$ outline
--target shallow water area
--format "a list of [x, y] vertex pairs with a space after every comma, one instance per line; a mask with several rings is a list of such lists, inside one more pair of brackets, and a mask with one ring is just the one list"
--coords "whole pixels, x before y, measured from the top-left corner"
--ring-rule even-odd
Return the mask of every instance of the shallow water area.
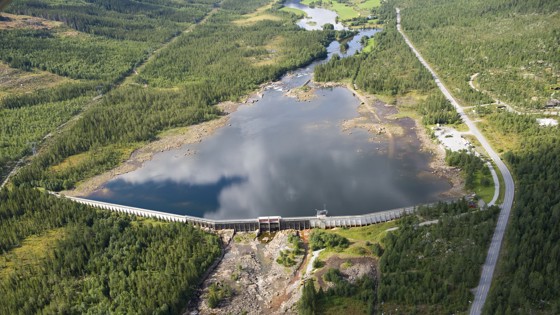
[[337, 16], [336, 12], [326, 9], [320, 8], [311, 8], [307, 6], [300, 3], [300, 0], [289, 0], [284, 3], [285, 7], [297, 9], [305, 12], [307, 16], [297, 22], [297, 25], [307, 30], [322, 30], [324, 24], [329, 23], [333, 25], [335, 30], [341, 30], [345, 29], [344, 25], [335, 21]]
[[[375, 135], [363, 129], [342, 130], [342, 122], [358, 116], [359, 99], [345, 87], [323, 88], [315, 89], [312, 99], [304, 101], [288, 96], [287, 92], [307, 84], [312, 77], [313, 68], [323, 60], [306, 67], [292, 72], [267, 87], [258, 98], [251, 99], [230, 116], [229, 124], [201, 142], [158, 154], [139, 169], [117, 177], [89, 196], [90, 199], [180, 214], [218, 219], [235, 219], [274, 215], [285, 216], [304, 216], [315, 215], [314, 209], [322, 209], [325, 204], [331, 215], [363, 214], [434, 201], [451, 186], [447, 181], [430, 174], [428, 154], [419, 152], [420, 146], [412, 130], [412, 120], [403, 120], [398, 123], [407, 130], [402, 136], [394, 137], [390, 146], [387, 138]], [[377, 30], [365, 30], [348, 42], [349, 49], [341, 53], [339, 43], [333, 42], [328, 48], [329, 58], [336, 52], [343, 57], [351, 55], [360, 49], [360, 37], [373, 35]]]

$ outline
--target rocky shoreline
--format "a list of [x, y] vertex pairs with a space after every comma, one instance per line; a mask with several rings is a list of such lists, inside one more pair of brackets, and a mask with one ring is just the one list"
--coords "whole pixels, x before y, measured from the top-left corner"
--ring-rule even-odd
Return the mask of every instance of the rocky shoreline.
[[[369, 141], [376, 141], [374, 136], [379, 135], [385, 136], [388, 143], [388, 154], [392, 155], [395, 143], [395, 137], [400, 137], [404, 135], [405, 131], [396, 120], [389, 116], [398, 113], [398, 106], [390, 105], [383, 103], [373, 95], [363, 94], [355, 89], [349, 84], [334, 82], [321, 83], [313, 82], [313, 85], [321, 88], [338, 87], [346, 87], [362, 102], [358, 108], [359, 117], [345, 121], [342, 126], [343, 131], [351, 133], [351, 129], [356, 128], [361, 128], [369, 132], [373, 136]], [[420, 120], [411, 118], [414, 122], [414, 136], [419, 140], [420, 144], [421, 150], [430, 154], [431, 158], [429, 166], [431, 170], [431, 174], [447, 180], [452, 187], [448, 190], [439, 195], [444, 198], [457, 198], [465, 195], [464, 180], [459, 169], [448, 166], [445, 161], [446, 154], [445, 150], [442, 146], [431, 139], [426, 129]]]
[[[166, 133], [158, 139], [133, 152], [128, 160], [111, 170], [82, 182], [75, 189], [61, 192], [69, 196], [86, 196], [101, 189], [104, 184], [120, 175], [131, 172], [141, 167], [145, 162], [150, 160], [158, 153], [175, 149], [188, 144], [198, 143], [212, 135], [219, 129], [227, 125], [231, 114], [235, 112], [241, 105], [254, 103], [262, 97], [264, 91], [272, 83], [262, 84], [260, 89], [246, 98], [243, 102], [224, 102], [216, 105], [224, 114], [220, 118], [187, 127], [178, 128]], [[344, 121], [341, 126], [343, 132], [352, 133], [352, 129], [359, 128], [366, 130], [371, 136], [370, 141], [375, 142], [388, 141], [387, 152], [380, 152], [392, 155], [395, 147], [395, 137], [400, 137], [406, 132], [397, 121], [388, 116], [397, 112], [397, 107], [383, 103], [372, 95], [363, 95], [348, 84], [332, 82], [326, 83], [318, 83], [313, 81], [305, 85], [306, 89], [293, 89], [284, 93], [290, 97], [295, 97], [304, 102], [314, 96], [317, 89], [332, 87], [347, 87], [361, 102], [358, 111], [359, 116], [353, 119]], [[433, 175], [445, 178], [452, 187], [441, 195], [446, 198], [464, 196], [463, 180], [459, 171], [446, 165], [445, 160], [445, 150], [430, 138], [420, 121], [415, 120], [415, 137], [420, 141], [422, 150], [431, 154], [430, 170]], [[197, 154], [194, 151], [187, 154]]]
[[[131, 172], [141, 167], [145, 162], [149, 161], [157, 154], [166, 151], [176, 149], [188, 144], [200, 143], [204, 139], [212, 135], [221, 128], [227, 125], [231, 114], [236, 111], [241, 105], [253, 102], [247, 101], [237, 103], [228, 101], [215, 105], [225, 114], [219, 118], [190, 126], [175, 129], [161, 137], [157, 140], [149, 143], [141, 148], [134, 151], [131, 155], [129, 159], [117, 167], [104, 173], [91, 178], [79, 184], [75, 189], [61, 192], [62, 194], [70, 196], [85, 196], [101, 189], [104, 184], [120, 175]], [[263, 87], [257, 92], [249, 96], [247, 100], [259, 99], [262, 94]], [[195, 154], [195, 152], [191, 152], [188, 154]]]

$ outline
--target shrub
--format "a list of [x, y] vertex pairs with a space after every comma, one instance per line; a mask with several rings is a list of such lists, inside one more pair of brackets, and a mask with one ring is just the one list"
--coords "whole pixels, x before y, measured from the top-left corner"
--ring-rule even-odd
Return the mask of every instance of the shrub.
[[349, 243], [348, 239], [337, 234], [331, 233], [327, 233], [321, 230], [317, 230], [312, 232], [310, 239], [310, 245], [312, 250], [316, 250], [324, 248], [328, 248], [343, 249], [348, 247]]

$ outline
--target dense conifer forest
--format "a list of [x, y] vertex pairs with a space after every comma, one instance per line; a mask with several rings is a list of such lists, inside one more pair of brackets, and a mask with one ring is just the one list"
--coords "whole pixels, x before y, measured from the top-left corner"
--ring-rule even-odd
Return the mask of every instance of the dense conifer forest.
[[[549, 99], [557, 98], [558, 77], [560, 61], [558, 57], [560, 26], [557, 16], [559, 5], [558, 1], [507, 1], [503, 0], [483, 1], [418, 1], [396, 0], [385, 3], [378, 11], [386, 26], [383, 32], [375, 36], [376, 46], [372, 52], [347, 59], [335, 59], [316, 70], [316, 79], [323, 81], [350, 79], [369, 93], [388, 94], [407, 97], [412, 93], [425, 93], [433, 88], [429, 74], [422, 69], [395, 29], [394, 7], [400, 7], [405, 31], [413, 42], [465, 106], [490, 103], [494, 97], [521, 109], [543, 108]], [[513, 170], [516, 181], [516, 199], [498, 268], [498, 276], [494, 282], [485, 310], [487, 314], [522, 314], [536, 312], [555, 314], [560, 311], [558, 272], [560, 229], [558, 218], [558, 152], [560, 133], [557, 127], [539, 127], [534, 116], [489, 110], [482, 115], [479, 124]], [[417, 109], [425, 123], [452, 123], [456, 116], [449, 110], [450, 117], [438, 108], [447, 110], [442, 96], [437, 91], [425, 101], [420, 100]], [[480, 92], [469, 87], [469, 78], [479, 72], [474, 83]], [[396, 300], [401, 303], [408, 297], [404, 295]], [[458, 157], [449, 156], [450, 162], [459, 165], [452, 161]], [[385, 74], [381, 79], [377, 74], [381, 72]]]
[[[351, 284], [337, 269], [330, 269], [323, 276], [324, 280], [333, 284], [328, 290], [316, 289], [312, 280], [305, 283], [299, 305], [300, 314], [319, 314], [332, 313], [332, 307], [339, 303], [352, 303], [352, 308], [362, 314], [388, 313], [419, 314], [445, 314], [466, 312], [473, 298], [471, 289], [477, 285], [480, 274], [480, 268], [486, 257], [486, 249], [491, 239], [499, 208], [491, 207], [483, 211], [471, 208], [465, 199], [454, 203], [441, 203], [431, 207], [421, 207], [416, 215], [397, 220], [397, 229], [389, 232], [379, 243], [367, 232], [365, 239], [379, 260], [380, 279], [365, 276]], [[330, 232], [313, 232], [310, 238], [310, 244], [314, 249], [327, 247], [339, 251], [348, 246], [350, 240]], [[421, 225], [420, 221], [439, 220], [427, 225]]]
[[220, 1], [216, 0], [177, 1], [155, 1], [151, 0], [131, 1], [104, 0], [68, 1], [61, 2], [49, 1], [23, 0], [14, 2], [7, 11], [12, 13], [35, 16], [50, 20], [62, 22], [73, 29], [85, 33], [92, 34], [114, 39], [156, 43], [165, 41], [183, 30], [186, 23], [197, 23]]
[[495, 127], [506, 136], [521, 136], [522, 148], [504, 153], [504, 158], [513, 169], [516, 182], [516, 198], [509, 224], [496, 278], [492, 286], [485, 309], [486, 314], [524, 314], [532, 312], [540, 312], [544, 314], [556, 314], [560, 312], [560, 272], [558, 266], [560, 259], [560, 197], [558, 193], [560, 182], [560, 165], [557, 160], [560, 153], [560, 131], [557, 127], [550, 130], [538, 126], [530, 116], [521, 116], [514, 114], [502, 113], [491, 117]]
[[[470, 76], [479, 72], [478, 88], [488, 95], [509, 103], [518, 108], [543, 108], [549, 99], [558, 98], [553, 89], [558, 86], [560, 20], [556, 17], [560, 3], [556, 1], [433, 1], [414, 2], [408, 1], [394, 1], [402, 9], [403, 27], [412, 40], [465, 104], [474, 105], [485, 101], [468, 86]], [[555, 267], [560, 258], [558, 209], [560, 202], [557, 191], [559, 182], [558, 161], [560, 134], [558, 127], [541, 127], [536, 123], [535, 116], [510, 113], [498, 111], [484, 118], [481, 124], [485, 130], [491, 132], [489, 137], [512, 168], [516, 184], [516, 197], [495, 279], [484, 312], [490, 314], [504, 314], [541, 312], [545, 314], [557, 314], [560, 310], [559, 269]], [[516, 138], [516, 145], [507, 145]]]
[[[0, 196], [0, 313], [179, 313], [186, 304], [203, 273], [220, 254], [219, 238], [191, 227], [99, 211], [52, 196], [42, 191], [70, 189], [78, 182], [115, 167], [135, 149], [156, 138], [163, 131], [216, 118], [221, 114], [213, 105], [226, 100], [239, 100], [265, 82], [277, 79], [285, 72], [327, 55], [325, 46], [338, 35], [333, 31], [306, 32], [294, 25], [296, 15], [280, 10], [282, 4], [275, 2], [264, 8], [272, 18], [248, 22], [241, 17], [271, 2], [264, 0], [152, 0], [124, 1], [116, 0], [58, 1], [14, 0], [6, 13], [30, 15], [40, 20], [24, 27], [0, 29], [0, 74], [4, 75], [0, 82], [0, 180], [20, 158], [34, 154]], [[515, 202], [495, 277], [484, 311], [488, 314], [560, 314], [560, 162], [560, 128], [538, 126], [535, 113], [551, 99], [557, 98], [560, 49], [559, 1], [461, 0], [388, 0], [373, 11], [384, 29], [374, 37], [371, 49], [349, 58], [336, 57], [315, 69], [315, 81], [349, 81], [365, 92], [389, 97], [400, 106], [404, 99], [413, 99], [413, 106], [425, 124], [460, 124], [459, 118], [435, 87], [432, 77], [417, 60], [396, 30], [395, 7], [401, 7], [403, 29], [463, 106], [482, 105], [499, 98], [528, 115], [490, 109], [478, 118], [478, 124], [515, 175], [516, 187]], [[334, 270], [328, 273], [332, 289], [317, 292], [311, 282], [304, 285], [300, 311], [307, 314], [321, 313], [337, 297], [362, 300], [365, 314], [398, 308], [406, 313], [454, 313], [467, 311], [495, 223], [497, 208], [472, 213], [465, 201], [420, 210], [419, 217], [405, 218], [376, 248], [381, 275], [378, 282], [362, 279], [350, 285]], [[448, 154], [448, 162], [465, 170], [469, 186], [469, 174], [488, 171], [481, 161], [463, 153]], [[315, 247], [348, 247], [347, 240], [316, 233], [312, 240]], [[435, 224], [420, 226], [418, 220], [440, 220]], [[2, 20], [14, 21], [17, 17], [9, 15]], [[471, 77], [478, 91], [468, 84]]]
[[[377, 301], [376, 290], [377, 284], [373, 278], [365, 276], [360, 278], [354, 283], [350, 283], [342, 277], [337, 269], [330, 269], [325, 275], [325, 280], [333, 285], [326, 291], [321, 288], [317, 290], [312, 280], [306, 281], [303, 286], [301, 299], [298, 305], [298, 310], [299, 314], [303, 315], [324, 314], [328, 313], [330, 303], [334, 300], [347, 298], [346, 303], [353, 303], [352, 310], [358, 310], [363, 314], [375, 314], [376, 302]], [[354, 301], [357, 301], [366, 305], [364, 308], [357, 308]]]
[[[295, 16], [279, 10], [280, 6], [271, 6], [269, 10], [275, 19], [246, 24], [235, 24], [243, 15], [254, 10], [269, 1], [246, 1], [242, 2], [225, 0], [216, 13], [187, 33], [180, 36], [158, 53], [156, 58], [150, 59], [138, 75], [133, 75], [133, 81], [109, 92], [94, 106], [82, 114], [79, 120], [54, 137], [48, 147], [37, 156], [30, 165], [22, 170], [14, 181], [16, 185], [29, 184], [53, 190], [70, 189], [78, 181], [102, 172], [115, 166], [140, 144], [155, 139], [159, 132], [170, 128], [184, 126], [215, 118], [219, 113], [212, 105], [225, 100], [237, 100], [262, 83], [276, 79], [288, 70], [301, 66], [326, 55], [325, 47], [334, 36], [334, 32], [307, 32], [294, 25]], [[41, 100], [54, 101], [70, 98], [79, 88], [82, 93], [88, 88], [76, 84], [72, 90], [67, 88], [62, 92], [37, 92], [31, 96], [14, 95], [4, 99], [4, 108], [20, 108], [37, 105]], [[6, 138], [6, 160], [14, 159], [28, 151], [23, 142], [30, 139], [22, 138], [18, 149]], [[81, 152], [89, 156], [75, 166], [56, 171], [50, 168]], [[138, 62], [138, 58], [124, 58], [133, 63], [122, 69], [128, 69]], [[121, 78], [113, 78], [107, 82], [116, 82]], [[114, 71], [118, 68], [107, 64]], [[31, 61], [30, 67], [38, 66]]]
[[480, 275], [480, 268], [486, 257], [486, 249], [490, 241], [499, 208], [492, 207], [485, 211], [470, 210], [466, 201], [453, 204], [442, 204], [436, 207], [420, 209], [419, 215], [426, 219], [439, 219], [439, 223], [418, 228], [417, 218], [409, 218], [401, 220], [398, 231], [388, 235], [384, 241], [385, 250], [380, 260], [380, 267], [382, 275], [379, 287], [379, 301], [383, 302], [383, 309], [388, 311], [397, 307], [406, 313], [445, 314], [467, 311], [474, 297], [471, 291], [478, 283]]
[[454, 86], [456, 96], [471, 104], [479, 102], [477, 93], [468, 86], [468, 79], [475, 73], [480, 73], [476, 82], [480, 90], [485, 91], [494, 97], [519, 108], [543, 108], [553, 93], [552, 88], [558, 87], [557, 76], [559, 72], [560, 58], [558, 51], [560, 47], [560, 20], [557, 16], [560, 5], [558, 1], [515, 1], [503, 0], [481, 1], [448, 1], [444, 2], [436, 0], [418, 1], [399, 0], [393, 3], [401, 7], [403, 19], [402, 26], [416, 46], [433, 65], [444, 81]]
[[29, 314], [33, 313], [56, 314], [101, 313], [147, 313], [160, 314], [179, 313], [185, 306], [197, 286], [200, 277], [221, 253], [218, 237], [185, 224], [160, 222], [148, 219], [134, 219], [129, 216], [100, 211], [32, 189], [21, 188], [0, 191], [0, 293], [2, 300], [0, 314]]

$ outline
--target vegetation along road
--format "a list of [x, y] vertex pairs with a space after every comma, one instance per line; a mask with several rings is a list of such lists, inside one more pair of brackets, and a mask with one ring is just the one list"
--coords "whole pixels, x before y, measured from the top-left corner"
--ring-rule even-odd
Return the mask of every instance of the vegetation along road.
[[507, 167], [475, 125], [465, 113], [461, 106], [460, 106], [440, 80], [438, 76], [416, 49], [402, 30], [400, 22], [401, 20], [400, 11], [397, 7], [397, 28], [399, 32], [404, 38], [407, 44], [421, 62], [432, 75], [438, 87], [455, 108], [463, 120], [465, 124], [469, 127], [470, 131], [477, 139], [497, 166], [503, 176], [505, 184], [505, 192], [504, 199], [498, 221], [488, 252], [483, 268], [478, 287], [476, 288], [475, 299], [471, 307], [470, 314], [481, 314], [482, 308], [486, 299], [491, 284], [499, 253], [514, 199], [514, 184], [512, 176]]

